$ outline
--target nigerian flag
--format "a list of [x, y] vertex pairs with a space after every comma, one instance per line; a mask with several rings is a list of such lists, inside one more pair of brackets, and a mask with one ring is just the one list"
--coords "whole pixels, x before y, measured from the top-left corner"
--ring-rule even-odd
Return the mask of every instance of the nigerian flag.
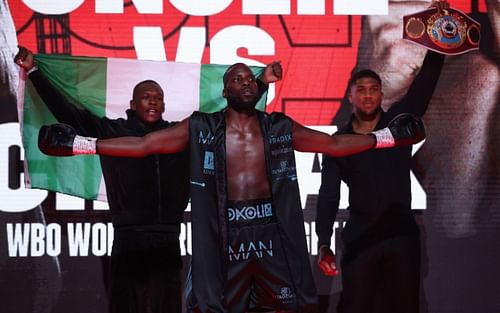
[[[84, 107], [101, 117], [106, 116], [110, 118], [126, 117], [125, 111], [129, 106], [133, 88], [138, 82], [148, 79], [155, 80], [162, 86], [165, 96], [165, 108], [164, 119], [171, 121], [181, 120], [196, 110], [207, 112], [217, 111], [227, 106], [222, 94], [223, 85], [222, 76], [228, 65], [211, 65], [110, 58], [77, 57], [58, 55], [36, 55], [35, 59], [38, 67], [61, 92], [74, 103]], [[40, 152], [37, 145], [38, 133], [41, 126], [57, 122], [37, 93], [30, 80], [21, 75], [19, 106], [19, 116], [25, 154], [25, 187], [50, 190], [88, 199], [106, 200], [105, 188], [98, 156], [49, 157]], [[251, 67], [257, 77], [263, 72], [263, 67]], [[266, 97], [262, 97], [257, 107], [264, 111]]]

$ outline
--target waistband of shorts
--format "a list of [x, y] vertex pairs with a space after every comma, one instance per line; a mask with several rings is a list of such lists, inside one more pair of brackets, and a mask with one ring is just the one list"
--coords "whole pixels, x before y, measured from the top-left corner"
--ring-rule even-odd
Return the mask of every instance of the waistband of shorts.
[[241, 208], [251, 206], [266, 204], [268, 203], [272, 205], [272, 199], [270, 198], [263, 198], [265, 199], [260, 199], [240, 200], [228, 200], [227, 203], [226, 207], [229, 208], [229, 207], [236, 208]]

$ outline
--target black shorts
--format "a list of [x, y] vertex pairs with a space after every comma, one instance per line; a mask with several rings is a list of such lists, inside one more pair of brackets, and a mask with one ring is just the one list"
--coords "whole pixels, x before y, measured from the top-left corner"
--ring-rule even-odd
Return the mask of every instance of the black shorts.
[[297, 308], [297, 296], [293, 285], [287, 260], [284, 253], [279, 226], [276, 220], [270, 200], [253, 200], [228, 204], [229, 229], [228, 266], [228, 277], [225, 294], [229, 311], [233, 313], [252, 311], [258, 312], [280, 310], [293, 310]]

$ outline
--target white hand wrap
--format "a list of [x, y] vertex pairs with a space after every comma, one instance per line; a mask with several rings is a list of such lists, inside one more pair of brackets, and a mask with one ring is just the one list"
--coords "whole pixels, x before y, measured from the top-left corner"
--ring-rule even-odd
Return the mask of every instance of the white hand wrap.
[[376, 142], [375, 149], [393, 147], [395, 146], [395, 141], [393, 136], [389, 129], [390, 128], [383, 128], [383, 129], [376, 131], [372, 132], [372, 134], [374, 134], [376, 138]]
[[85, 137], [76, 135], [74, 139], [73, 146], [73, 152], [75, 155], [82, 154], [96, 154], [96, 146], [97, 138]]

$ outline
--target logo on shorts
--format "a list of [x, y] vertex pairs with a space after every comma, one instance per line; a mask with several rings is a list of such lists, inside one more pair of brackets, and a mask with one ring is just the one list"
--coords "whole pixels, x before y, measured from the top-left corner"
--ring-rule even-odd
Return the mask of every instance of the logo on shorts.
[[273, 243], [271, 239], [267, 242], [261, 241], [260, 240], [256, 242], [251, 241], [246, 243], [241, 243], [233, 247], [233, 246], [229, 245], [228, 249], [229, 259], [230, 262], [235, 261], [240, 261], [247, 260], [251, 257], [262, 258], [266, 256], [273, 257]]
[[273, 217], [272, 207], [272, 203], [264, 203], [262, 204], [258, 204], [254, 206], [246, 206], [239, 208], [228, 208], [228, 217], [229, 221], [243, 221], [252, 220], [269, 217]]
[[280, 294], [273, 295], [273, 296], [275, 299], [279, 299], [282, 303], [290, 303], [294, 302], [297, 296], [296, 295], [290, 287], [281, 287], [280, 292]]

